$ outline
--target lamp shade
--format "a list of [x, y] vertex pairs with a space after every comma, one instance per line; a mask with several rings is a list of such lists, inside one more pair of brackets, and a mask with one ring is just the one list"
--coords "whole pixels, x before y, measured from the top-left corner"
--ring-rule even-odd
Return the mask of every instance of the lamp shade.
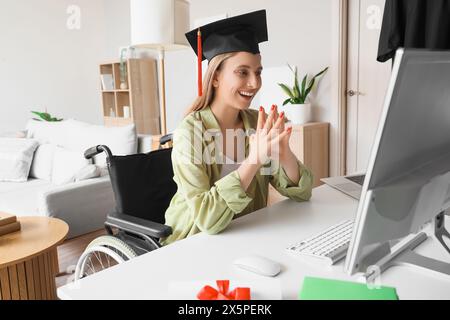
[[169, 50], [185, 49], [188, 45], [185, 34], [189, 29], [190, 25], [189, 14], [189, 2], [182, 0], [130, 0], [131, 24], [131, 41], [133, 47], [150, 48]]

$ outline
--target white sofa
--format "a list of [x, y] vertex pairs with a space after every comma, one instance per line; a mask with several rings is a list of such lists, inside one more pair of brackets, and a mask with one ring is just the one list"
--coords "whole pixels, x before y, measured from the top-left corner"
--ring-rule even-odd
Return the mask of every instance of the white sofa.
[[[102, 228], [107, 214], [114, 208], [114, 197], [105, 165], [105, 159], [102, 154], [95, 158], [94, 163], [100, 170], [102, 176], [73, 182], [55, 184], [55, 180], [29, 177], [26, 182], [0, 182], [0, 211], [8, 212], [20, 216], [46, 216], [60, 218], [69, 224], [69, 239]], [[151, 147], [151, 136], [137, 136], [134, 125], [122, 127], [109, 128], [89, 124], [74, 120], [68, 120], [56, 123], [41, 122], [30, 120], [27, 125], [27, 138], [38, 140], [40, 145], [50, 145], [69, 150], [81, 156], [87, 148], [100, 144], [105, 144], [112, 150], [113, 154], [132, 154], [138, 152], [148, 152]], [[57, 165], [48, 161], [41, 161], [46, 165]], [[54, 168], [43, 168], [51, 171], [55, 174]]]

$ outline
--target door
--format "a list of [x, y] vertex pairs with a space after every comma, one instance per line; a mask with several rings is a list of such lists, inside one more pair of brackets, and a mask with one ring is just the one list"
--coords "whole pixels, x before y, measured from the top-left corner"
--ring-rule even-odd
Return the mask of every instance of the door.
[[381, 113], [391, 71], [391, 60], [384, 63], [376, 61], [380, 33], [385, 0], [349, 0], [348, 7], [348, 49], [347, 72], [347, 153], [346, 170], [347, 174], [359, 172], [365, 172], [367, 166]]

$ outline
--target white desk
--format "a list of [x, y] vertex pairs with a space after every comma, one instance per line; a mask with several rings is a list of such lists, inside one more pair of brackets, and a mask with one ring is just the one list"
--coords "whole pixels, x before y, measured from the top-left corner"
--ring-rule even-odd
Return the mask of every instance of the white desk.
[[[286, 200], [233, 221], [225, 231], [217, 235], [198, 234], [83, 279], [73, 286], [67, 285], [58, 289], [58, 296], [62, 299], [165, 299], [173, 297], [168, 294], [168, 287], [171, 282], [210, 279], [229, 279], [251, 281], [257, 281], [266, 278], [232, 266], [233, 259], [251, 254], [258, 254], [279, 262], [282, 266], [282, 272], [272, 280], [280, 282], [283, 299], [297, 299], [304, 276], [314, 276], [357, 281], [359, 276], [348, 277], [343, 271], [343, 260], [335, 266], [325, 268], [298, 260], [284, 251], [285, 247], [305, 237], [312, 235], [337, 222], [351, 218], [356, 214], [357, 201], [327, 186], [322, 186], [314, 189], [311, 201], [303, 203], [297, 203], [290, 200]], [[406, 267], [394, 267], [381, 274], [381, 284], [396, 287], [400, 299], [450, 299], [450, 278], [425, 271]], [[432, 257], [443, 257], [450, 262], [450, 257], [434, 238], [430, 238], [416, 249], [418, 253], [427, 254]]]

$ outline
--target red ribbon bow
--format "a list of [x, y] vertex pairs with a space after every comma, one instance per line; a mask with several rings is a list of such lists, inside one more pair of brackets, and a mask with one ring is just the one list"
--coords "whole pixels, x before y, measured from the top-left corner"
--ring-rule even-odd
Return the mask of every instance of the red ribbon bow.
[[197, 295], [198, 300], [250, 300], [250, 288], [244, 287], [238, 287], [233, 290], [229, 293], [229, 280], [217, 280], [216, 283], [219, 290], [217, 290], [211, 286], [207, 285], [202, 288]]

